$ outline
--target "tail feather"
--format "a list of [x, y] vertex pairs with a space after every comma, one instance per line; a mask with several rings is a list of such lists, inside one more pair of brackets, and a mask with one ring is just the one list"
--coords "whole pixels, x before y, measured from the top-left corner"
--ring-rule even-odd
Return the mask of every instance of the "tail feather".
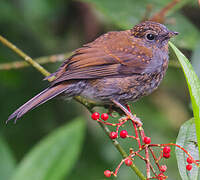
[[66, 90], [68, 86], [67, 84], [61, 84], [51, 87], [48, 88], [43, 91], [31, 99], [19, 108], [13, 113], [9, 116], [7, 121], [6, 122], [6, 123], [12, 119], [15, 118], [15, 122], [20, 118], [26, 113], [31, 110], [35, 108], [49, 100], [60, 94]]

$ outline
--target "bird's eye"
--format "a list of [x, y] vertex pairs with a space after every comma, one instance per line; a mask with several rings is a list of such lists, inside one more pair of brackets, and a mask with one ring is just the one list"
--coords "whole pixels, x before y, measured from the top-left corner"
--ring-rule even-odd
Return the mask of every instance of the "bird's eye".
[[150, 34], [150, 33], [146, 35], [146, 39], [150, 41], [153, 41], [155, 39], [155, 35], [154, 34]]

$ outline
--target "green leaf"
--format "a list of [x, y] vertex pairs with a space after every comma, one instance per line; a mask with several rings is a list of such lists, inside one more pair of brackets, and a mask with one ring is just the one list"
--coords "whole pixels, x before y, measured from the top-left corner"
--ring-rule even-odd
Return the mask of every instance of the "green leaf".
[[12, 174], [14, 173], [15, 165], [16, 164], [15, 161], [13, 154], [12, 154], [10, 149], [1, 137], [0, 140], [0, 180], [9, 180]]
[[193, 52], [192, 56], [191, 60], [192, 58], [192, 64], [196, 73], [200, 79], [200, 63], [199, 59], [200, 55], [200, 40], [199, 40]]
[[192, 104], [194, 117], [195, 121], [195, 126], [198, 131], [196, 131], [197, 136], [197, 140], [199, 149], [200, 151], [200, 130], [199, 132], [200, 126], [200, 82], [192, 66], [186, 57], [170, 42], [170, 45], [174, 51], [181, 65], [184, 72], [187, 83], [189, 90]]
[[[197, 138], [196, 137], [196, 133], [194, 119], [192, 119], [188, 121], [181, 126], [177, 139], [176, 144], [181, 146], [189, 152], [192, 157], [196, 160], [199, 159], [199, 155], [198, 148], [196, 145]], [[185, 152], [178, 148], [176, 148], [176, 156], [177, 158], [179, 171], [181, 176], [183, 180], [196, 180], [200, 179], [200, 170], [194, 163], [191, 171], [187, 171], [186, 169], [186, 165], [188, 164], [186, 161], [187, 157], [188, 157]]]
[[[152, 6], [151, 15], [158, 12], [169, 3], [172, 1], [170, 0], [161, 0], [163, 1], [154, 0], [148, 1], [150, 0], [141, 0], [137, 1], [129, 0], [122, 0], [124, 1], [118, 0], [81, 0], [87, 2], [88, 2], [95, 6], [97, 10], [101, 12], [106, 18], [106, 19], [111, 21], [115, 24], [124, 29], [130, 28], [134, 25], [140, 22], [144, 17], [147, 11], [146, 6], [151, 5]], [[188, 0], [183, 0], [179, 3], [178, 3], [176, 7], [171, 9], [170, 11], [181, 8], [184, 5], [190, 1]]]
[[[167, 6], [172, 0], [160, 0], [162, 1], [154, 0], [149, 1], [147, 0], [141, 0], [137, 1], [129, 0], [122, 0], [124, 1], [118, 0], [81, 0], [83, 1], [91, 3], [100, 13], [104, 15], [105, 19], [111, 22], [116, 25], [122, 29], [130, 29], [135, 25], [142, 21], [147, 11], [146, 7], [151, 4], [152, 9], [148, 18], [150, 18], [157, 13], [161, 11], [161, 9]], [[197, 27], [196, 27], [183, 15], [177, 11], [182, 7], [187, 4], [191, 4], [193, 0], [182, 0], [174, 6], [167, 14], [166, 22], [170, 22], [172, 23], [166, 24], [169, 29], [179, 32], [179, 36], [176, 37], [175, 40], [176, 45], [183, 48], [190, 49], [194, 48], [197, 42], [200, 33]], [[191, 34], [188, 36], [188, 32]]]
[[17, 170], [12, 179], [15, 180], [60, 180], [69, 174], [75, 163], [76, 162], [81, 151], [82, 145], [84, 139], [85, 127], [85, 122], [82, 118], [78, 118], [73, 120], [70, 124], [66, 124], [66, 125], [58, 129], [49, 135], [45, 138], [31, 150], [31, 152], [27, 154], [20, 164]]

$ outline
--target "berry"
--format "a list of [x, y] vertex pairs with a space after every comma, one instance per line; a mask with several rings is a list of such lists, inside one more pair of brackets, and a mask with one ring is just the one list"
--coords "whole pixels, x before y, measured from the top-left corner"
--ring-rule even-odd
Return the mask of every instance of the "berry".
[[122, 130], [120, 133], [120, 137], [122, 138], [126, 138], [128, 134], [129, 133], [125, 130]]
[[150, 144], [151, 142], [151, 138], [146, 136], [145, 136], [143, 140], [144, 143], [146, 144]]
[[170, 158], [170, 153], [164, 153], [163, 151], [163, 157], [167, 159]]
[[103, 113], [101, 116], [101, 119], [105, 121], [109, 118], [109, 115], [107, 113]]
[[166, 178], [166, 177], [163, 173], [159, 173], [161, 174], [158, 174], [158, 180], [165, 180]]
[[188, 156], [187, 161], [190, 165], [191, 164], [193, 163], [193, 160], [189, 157]]
[[163, 172], [165, 172], [167, 170], [167, 166], [165, 165], [161, 165], [160, 167], [160, 171]]
[[111, 171], [107, 170], [105, 170], [104, 173], [105, 177], [109, 177], [107, 178], [111, 177], [111, 173], [112, 175]]
[[127, 160], [126, 158], [125, 163], [127, 166], [131, 166], [133, 164], [132, 160], [128, 159]]
[[169, 146], [165, 146], [163, 149], [163, 153], [165, 153], [166, 154], [171, 152], [171, 148]]
[[100, 115], [98, 112], [94, 112], [91, 116], [92, 119], [95, 120], [99, 119]]
[[189, 165], [186, 165], [186, 168], [189, 172], [192, 168], [192, 165], [191, 164], [187, 164]]
[[110, 132], [109, 138], [110, 137], [112, 139], [116, 139], [118, 135], [117, 132]]

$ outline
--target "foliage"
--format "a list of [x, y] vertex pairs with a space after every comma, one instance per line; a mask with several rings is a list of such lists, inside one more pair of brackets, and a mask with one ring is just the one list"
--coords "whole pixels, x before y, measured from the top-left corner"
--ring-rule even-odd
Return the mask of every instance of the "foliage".
[[[194, 159], [199, 159], [199, 154], [198, 147], [196, 143], [197, 142], [195, 126], [194, 119], [192, 119], [183, 124], [179, 132], [179, 134], [177, 138], [177, 144], [180, 145], [190, 152], [190, 153]], [[186, 163], [187, 156], [184, 152], [177, 148], [176, 149], [176, 153], [178, 164], [180, 174], [183, 180], [198, 180], [199, 178], [199, 168], [195, 166], [194, 165], [191, 171], [192, 172], [188, 172], [185, 167], [186, 167], [187, 161]]]
[[[170, 44], [174, 51], [181, 65], [185, 75], [187, 82], [191, 98], [192, 103], [193, 111], [195, 122], [195, 127], [197, 130], [200, 129], [200, 113], [199, 115], [200, 109], [200, 81], [197, 76], [187, 58], [171, 43]], [[200, 144], [200, 131], [196, 131], [198, 144], [199, 146]], [[199, 147], [199, 153], [200, 151], [200, 146]]]
[[11, 175], [12, 175], [15, 170], [16, 164], [14, 156], [13, 157], [12, 152], [10, 148], [2, 138], [0, 138], [0, 160], [1, 158], [0, 165], [0, 170], [1, 178], [4, 179], [9, 179]]
[[85, 124], [83, 118], [75, 118], [72, 123], [68, 123], [62, 127], [57, 129], [57, 130], [49, 135], [33, 148], [30, 153], [27, 154], [22, 160], [12, 178], [14, 180], [19, 180], [23, 179], [36, 180], [34, 179], [41, 180], [54, 180], [54, 179], [58, 180], [62, 179], [69, 174], [79, 155], [82, 148], [82, 144], [84, 139], [84, 132], [85, 132], [84, 128]]

